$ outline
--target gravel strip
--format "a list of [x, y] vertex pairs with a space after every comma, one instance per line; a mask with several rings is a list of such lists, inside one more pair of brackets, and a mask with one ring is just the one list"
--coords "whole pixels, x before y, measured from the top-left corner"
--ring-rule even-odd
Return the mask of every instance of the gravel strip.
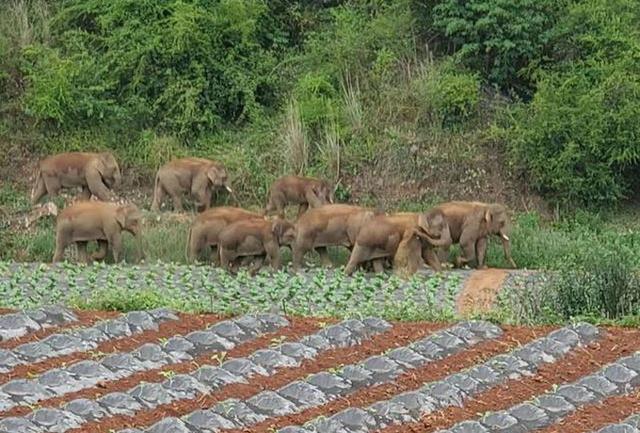
[[[301, 426], [291, 426], [280, 429], [279, 433], [323, 433], [372, 432], [389, 426], [418, 421], [422, 417], [450, 406], [462, 406], [466, 400], [480, 393], [512, 379], [533, 375], [542, 364], [554, 362], [579, 346], [586, 345], [598, 338], [599, 330], [591, 325], [579, 324], [560, 329], [521, 347], [508, 354], [499, 355], [462, 372], [455, 373], [442, 380], [426, 384], [418, 390], [402, 393], [388, 400], [377, 402], [365, 408], [348, 408], [329, 417], [319, 417]], [[473, 432], [477, 430], [451, 430], [457, 433]]]

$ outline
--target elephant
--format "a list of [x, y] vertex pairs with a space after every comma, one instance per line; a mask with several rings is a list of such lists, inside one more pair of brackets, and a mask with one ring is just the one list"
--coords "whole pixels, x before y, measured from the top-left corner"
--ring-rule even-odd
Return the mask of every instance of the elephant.
[[327, 181], [312, 178], [297, 176], [285, 176], [278, 179], [272, 184], [267, 205], [266, 204], [265, 214], [269, 214], [275, 211], [280, 218], [284, 218], [284, 209], [289, 204], [298, 204], [298, 218], [310, 207], [314, 208], [329, 203], [333, 203], [333, 192]]
[[[73, 204], [60, 212], [56, 220], [56, 246], [53, 258], [54, 263], [62, 260], [65, 248], [72, 243], [76, 243], [80, 259], [86, 262], [103, 259], [107, 254], [109, 248], [112, 250], [114, 261], [118, 262], [122, 257], [122, 231], [130, 232], [137, 240], [139, 258], [143, 257], [140, 235], [142, 223], [142, 214], [135, 205], [131, 204], [122, 205], [114, 203], [97, 201], [81, 201]], [[96, 240], [100, 250], [89, 259], [87, 253], [87, 242]]]
[[262, 219], [264, 218], [261, 214], [234, 207], [215, 207], [198, 214], [194, 219], [189, 229], [187, 241], [187, 261], [193, 261], [201, 255], [204, 249], [210, 247], [214, 250], [211, 255], [214, 262], [218, 260], [219, 255], [218, 250], [218, 241], [220, 232], [227, 226], [232, 223], [240, 220], [257, 218]]
[[197, 211], [209, 209], [211, 204], [213, 188], [223, 188], [232, 194], [232, 190], [228, 183], [228, 174], [226, 168], [218, 162], [201, 158], [184, 158], [175, 159], [160, 167], [155, 177], [154, 194], [151, 210], [158, 211], [162, 203], [165, 193], [169, 195], [173, 201], [174, 211], [183, 212], [182, 195], [189, 192], [196, 201]]
[[299, 270], [305, 255], [310, 250], [315, 249], [320, 254], [323, 265], [327, 266], [331, 265], [327, 250], [327, 246], [343, 246], [351, 249], [355, 243], [361, 227], [377, 213], [373, 210], [356, 206], [344, 204], [329, 204], [310, 209], [301, 215], [296, 222], [296, 231], [295, 240], [292, 246], [293, 258], [293, 270]]
[[[451, 245], [451, 233], [442, 212], [432, 210], [425, 213], [398, 213], [390, 215], [378, 215], [366, 222], [362, 227], [359, 232], [345, 271], [347, 275], [353, 274], [358, 265], [368, 261], [373, 261], [375, 272], [383, 272], [383, 260], [389, 258], [394, 261], [394, 268], [401, 266], [406, 266], [412, 270], [408, 273], [413, 273], [426, 262], [436, 271], [441, 271], [441, 265], [435, 251], [435, 247]], [[395, 254], [402, 249], [403, 255], [402, 263], [399, 264]]]
[[281, 267], [280, 246], [289, 245], [293, 242], [295, 234], [295, 228], [294, 224], [277, 216], [275, 219], [245, 219], [232, 223], [222, 230], [219, 235], [219, 250], [221, 266], [231, 271], [231, 263], [239, 258], [243, 258], [243, 264], [247, 263], [245, 259], [256, 258], [256, 264], [253, 271], [260, 267], [265, 256], [269, 260], [272, 267], [277, 270]]
[[39, 162], [35, 182], [31, 192], [31, 202], [33, 206], [47, 194], [51, 197], [57, 196], [61, 189], [78, 187], [82, 188], [81, 198], [88, 199], [93, 195], [104, 202], [115, 197], [111, 191], [121, 183], [121, 174], [119, 166], [113, 154], [106, 152], [101, 153], [79, 152], [69, 152], [50, 156]]
[[[505, 257], [512, 267], [517, 267], [511, 255], [510, 240], [508, 236], [510, 225], [506, 207], [502, 204], [475, 202], [454, 201], [441, 204], [435, 207], [444, 214], [451, 231], [452, 243], [459, 243], [462, 251], [456, 260], [456, 265], [461, 266], [472, 261], [476, 258], [478, 268], [486, 268], [485, 259], [489, 234], [499, 236], [502, 242]], [[449, 248], [445, 247], [442, 251], [448, 255]]]

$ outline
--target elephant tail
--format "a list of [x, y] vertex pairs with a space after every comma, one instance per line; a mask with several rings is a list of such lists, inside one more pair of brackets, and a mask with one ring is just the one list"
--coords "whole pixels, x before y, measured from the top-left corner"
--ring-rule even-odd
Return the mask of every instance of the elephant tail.
[[152, 211], [157, 211], [159, 210], [162, 192], [160, 188], [162, 188], [160, 184], [159, 171], [156, 174], [154, 182], [153, 197], [151, 208]]
[[190, 226], [188, 230], [188, 233], [186, 243], [185, 252], [185, 256], [187, 263], [190, 263], [192, 259], [191, 260], [190, 253], [190, 249], [192, 234], [192, 226]]

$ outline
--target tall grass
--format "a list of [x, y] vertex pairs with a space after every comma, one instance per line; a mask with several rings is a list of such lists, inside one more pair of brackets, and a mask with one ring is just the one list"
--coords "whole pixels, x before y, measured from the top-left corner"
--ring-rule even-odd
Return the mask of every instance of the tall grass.
[[290, 168], [294, 173], [303, 174], [309, 163], [309, 148], [301, 115], [299, 106], [293, 98], [288, 104], [285, 116], [285, 120], [283, 126], [282, 137], [284, 144], [285, 154]]

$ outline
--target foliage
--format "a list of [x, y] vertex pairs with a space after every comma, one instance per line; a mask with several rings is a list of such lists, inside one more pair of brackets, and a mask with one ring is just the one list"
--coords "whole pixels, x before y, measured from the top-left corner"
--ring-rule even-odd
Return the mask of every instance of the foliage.
[[457, 0], [442, 0], [433, 9], [433, 26], [456, 48], [455, 57], [473, 69], [481, 72], [488, 81], [504, 89], [514, 88], [526, 94], [529, 86], [530, 69], [544, 59], [551, 37], [554, 24], [567, 1], [547, 0], [474, 0], [461, 2]]

